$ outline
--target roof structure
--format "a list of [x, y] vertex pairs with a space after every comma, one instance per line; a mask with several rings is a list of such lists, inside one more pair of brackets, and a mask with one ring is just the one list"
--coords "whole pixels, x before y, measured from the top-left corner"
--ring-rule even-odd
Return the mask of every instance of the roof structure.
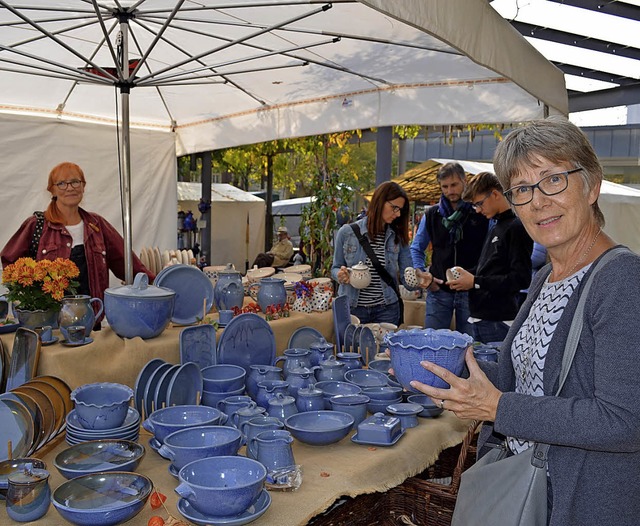
[[569, 112], [578, 112], [611, 107], [640, 104], [640, 2], [636, 0], [505, 0], [489, 0], [492, 7], [497, 11], [540, 52], [555, 65], [564, 72], [569, 96]]

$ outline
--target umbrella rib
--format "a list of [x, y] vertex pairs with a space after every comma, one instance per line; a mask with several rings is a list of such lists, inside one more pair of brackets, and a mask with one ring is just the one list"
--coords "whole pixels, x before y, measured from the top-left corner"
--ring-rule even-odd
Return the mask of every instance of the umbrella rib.
[[[236, 9], [262, 7], [277, 7], [303, 5], [323, 5], [328, 3], [327, 0], [297, 0], [281, 1], [275, 0], [270, 2], [261, 2], [231, 3], [206, 6], [190, 7], [182, 9], [181, 12], [190, 11], [203, 11], [227, 9]], [[146, 14], [156, 13], [159, 14], [169, 12], [169, 9], [151, 9], [140, 12]], [[343, 3], [360, 3], [356, 0], [332, 0], [330, 3], [334, 4]]]
[[104, 37], [103, 42], [106, 42], [114, 63], [116, 67], [118, 72], [118, 76], [120, 79], [124, 78], [124, 73], [123, 66], [117, 58], [117, 54], [109, 38], [105, 38], [111, 33], [107, 31], [102, 15], [99, 10], [98, 4], [96, 0], [91, 0], [99, 25], [102, 31]]
[[81, 75], [66, 75], [57, 70], [46, 68], [42, 66], [31, 65], [9, 60], [4, 58], [0, 58], [0, 63], [6, 63], [29, 67], [36, 70], [42, 70], [40, 71], [33, 71], [17, 68], [11, 68], [0, 66], [0, 70], [15, 73], [47, 77], [48, 78], [54, 78], [78, 82], [79, 79], [83, 79]]
[[315, 9], [302, 15], [297, 16], [274, 25], [270, 27], [248, 35], [239, 39], [233, 40], [223, 45], [208, 51], [201, 53], [177, 63], [159, 70], [155, 74], [140, 78], [139, 81], [143, 81], [150, 77], [152, 77], [202, 58], [223, 50], [234, 45], [239, 44], [268, 32], [279, 27], [304, 19], [324, 11], [330, 8], [330, 4], [324, 4], [321, 8]]

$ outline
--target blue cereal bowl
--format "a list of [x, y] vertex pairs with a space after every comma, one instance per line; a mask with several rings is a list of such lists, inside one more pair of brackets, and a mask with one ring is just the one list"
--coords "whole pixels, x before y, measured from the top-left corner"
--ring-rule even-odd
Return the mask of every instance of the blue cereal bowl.
[[415, 395], [410, 395], [407, 399], [409, 403], [417, 404], [422, 406], [423, 410], [417, 415], [420, 417], [427, 418], [431, 418], [436, 417], [443, 413], [444, 409], [441, 408], [434, 404], [430, 397], [426, 395], [422, 394], [413, 394]]
[[233, 392], [244, 389], [245, 383], [246, 370], [242, 367], [231, 364], [219, 364], [209, 366], [202, 369], [203, 382], [205, 390], [211, 392], [227, 393], [233, 391]]
[[355, 421], [353, 416], [347, 413], [340, 411], [335, 411], [326, 410], [322, 411], [315, 411], [303, 412], [292, 415], [285, 419], [285, 426], [298, 441], [311, 445], [328, 445], [342, 440], [351, 430]]
[[236, 455], [242, 443], [242, 434], [237, 428], [223, 426], [199, 426], [179, 430], [165, 437], [164, 442], [158, 450], [160, 455], [172, 461], [173, 467], [178, 470], [193, 461], [205, 458]]
[[226, 422], [227, 418], [221, 411], [215, 408], [204, 405], [185, 405], [183, 406], [172, 406], [155, 411], [142, 424], [143, 428], [152, 433], [158, 442], [163, 443], [165, 438], [170, 434], [176, 431], [186, 428], [204, 425], [220, 425]]
[[383, 372], [369, 369], [352, 369], [345, 372], [344, 377], [346, 381], [355, 384], [362, 388], [373, 387], [380, 387], [388, 385], [389, 380], [388, 375]]

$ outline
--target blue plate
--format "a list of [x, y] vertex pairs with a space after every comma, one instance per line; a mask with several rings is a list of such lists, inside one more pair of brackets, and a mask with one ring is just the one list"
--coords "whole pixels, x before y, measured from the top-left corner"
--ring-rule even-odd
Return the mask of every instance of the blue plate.
[[158, 409], [165, 407], [167, 404], [167, 398], [169, 386], [180, 366], [178, 365], [174, 365], [168, 369], [162, 376], [156, 387], [154, 394], [154, 400], [155, 408]]
[[10, 358], [8, 373], [6, 384], [6, 391], [9, 391], [24, 384], [33, 378], [36, 374], [40, 351], [39, 337], [36, 333], [28, 329], [20, 328], [16, 333]]
[[212, 365], [216, 365], [216, 332], [213, 326], [209, 324], [204, 324], [184, 328], [180, 334], [180, 360], [182, 365], [188, 362], [194, 362], [202, 369]]
[[311, 344], [317, 343], [324, 339], [323, 335], [319, 331], [312, 327], [308, 327], [304, 326], [297, 329], [293, 332], [288, 342], [287, 348], [295, 348], [310, 349]]
[[31, 449], [34, 438], [34, 426], [32, 418], [27, 408], [23, 405], [13, 400], [0, 400], [0, 421], [2, 424], [0, 427], [0, 461], [9, 459], [8, 450], [8, 442], [11, 441], [13, 458], [19, 458], [27, 455]]
[[10, 333], [15, 331], [20, 327], [20, 323], [18, 322], [14, 322], [16, 323], [12, 323], [0, 325], [0, 334]]
[[356, 329], [356, 325], [349, 323], [346, 328], [344, 332], [342, 350], [341, 352], [353, 352], [353, 340]]
[[46, 346], [51, 345], [59, 341], [59, 337], [55, 336], [51, 338], [53, 339], [47, 340], [42, 340], [41, 343], [42, 346]]
[[359, 440], [357, 431], [351, 438], [351, 441], [357, 444], [364, 445], [369, 445], [385, 447], [394, 445], [404, 435], [405, 431], [404, 430], [398, 434], [391, 442], [366, 440]]
[[161, 365], [167, 363], [163, 360], [159, 358], [154, 358], [145, 364], [136, 378], [134, 390], [134, 403], [136, 408], [141, 415], [142, 411], [142, 403], [144, 396], [144, 391], [151, 376]]
[[186, 519], [199, 526], [207, 526], [213, 524], [227, 526], [242, 526], [256, 520], [265, 513], [271, 504], [271, 497], [267, 490], [263, 489], [256, 502], [241, 514], [228, 517], [220, 517], [206, 516], [194, 509], [192, 505], [184, 498], [179, 499], [177, 506], [178, 510]]
[[144, 414], [147, 418], [155, 410], [160, 409], [155, 406], [155, 394], [157, 386], [165, 372], [172, 367], [172, 364], [167, 363], [163, 363], [151, 374], [144, 389], [143, 397], [144, 403]]
[[363, 363], [368, 365], [369, 362], [372, 361], [378, 352], [378, 347], [376, 339], [374, 334], [370, 327], [362, 326], [360, 333], [360, 340], [359, 351], [363, 358]]
[[66, 340], [62, 340], [61, 343], [66, 346], [71, 346], [73, 347], [86, 345], [92, 343], [94, 341], [92, 337], [87, 337], [83, 340], [85, 341], [77, 342], [71, 342]]
[[275, 359], [276, 349], [275, 339], [272, 329], [264, 319], [254, 313], [247, 313], [235, 316], [222, 333], [218, 342], [217, 359], [217, 364], [231, 364], [243, 367], [249, 375], [251, 365], [272, 365]]
[[205, 302], [207, 313], [211, 308], [214, 301], [214, 288], [208, 277], [195, 266], [178, 264], [167, 267], [154, 279], [154, 285], [168, 288], [176, 292], [174, 311], [171, 321], [177, 324], [191, 325], [203, 317], [203, 303]]
[[166, 398], [166, 406], [181, 405], [197, 405], [203, 390], [203, 378], [200, 369], [196, 363], [190, 362], [180, 366], [174, 375], [169, 385]]

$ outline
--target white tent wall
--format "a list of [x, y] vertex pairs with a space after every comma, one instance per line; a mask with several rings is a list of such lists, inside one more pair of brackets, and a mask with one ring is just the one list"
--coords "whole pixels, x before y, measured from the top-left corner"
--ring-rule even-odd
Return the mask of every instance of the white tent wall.
[[605, 218], [605, 226], [604, 231], [617, 242], [625, 245], [635, 252], [640, 254], [640, 190], [606, 181], [603, 181], [598, 202]]
[[[0, 200], [0, 247], [4, 246], [25, 219], [36, 210], [43, 210], [48, 206], [50, 195], [46, 188], [49, 171], [58, 163], [68, 161], [78, 164], [84, 171], [87, 183], [82, 207], [103, 216], [122, 234], [122, 221], [116, 133], [112, 126], [6, 114], [0, 114], [0, 157], [3, 161], [0, 170], [2, 189]], [[131, 129], [132, 157], [131, 162], [132, 246], [137, 254], [142, 246], [176, 247], [176, 175], [175, 138], [173, 133]]]
[[[219, 265], [233, 263], [238, 271], [244, 273], [247, 250], [246, 238], [247, 216], [249, 217], [249, 244], [248, 259], [251, 266], [257, 254], [264, 251], [265, 228], [266, 222], [266, 205], [265, 200], [227, 184], [214, 184], [212, 185], [211, 200], [211, 244], [210, 265]], [[191, 210], [196, 218], [200, 217], [198, 206], [201, 193], [201, 183], [178, 182], [178, 209], [186, 212]]]

